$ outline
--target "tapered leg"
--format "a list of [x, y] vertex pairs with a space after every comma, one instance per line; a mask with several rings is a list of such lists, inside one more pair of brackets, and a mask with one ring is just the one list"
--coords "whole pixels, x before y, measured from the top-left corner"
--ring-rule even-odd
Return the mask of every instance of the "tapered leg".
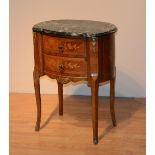
[[116, 126], [117, 125], [115, 117], [114, 105], [115, 99], [115, 79], [114, 77], [111, 81], [110, 79], [110, 109], [111, 117], [113, 125], [114, 126]]
[[40, 88], [40, 81], [38, 80], [40, 80], [38, 72], [34, 70], [33, 75], [34, 81], [35, 95], [36, 99], [37, 111], [37, 119], [35, 129], [35, 131], [39, 131], [40, 127], [41, 117], [41, 103]]
[[98, 81], [97, 77], [92, 77], [91, 87], [92, 99], [92, 115], [93, 131], [93, 143], [96, 144], [98, 143]]
[[59, 104], [59, 115], [63, 115], [63, 84], [59, 82], [57, 82], [58, 84], [58, 90]]

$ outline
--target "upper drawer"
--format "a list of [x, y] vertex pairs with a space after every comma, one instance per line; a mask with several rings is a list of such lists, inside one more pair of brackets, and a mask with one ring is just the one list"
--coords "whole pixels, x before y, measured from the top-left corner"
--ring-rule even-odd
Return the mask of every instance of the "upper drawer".
[[86, 45], [84, 40], [82, 39], [63, 38], [53, 37], [45, 35], [43, 35], [43, 49], [44, 53], [52, 55], [70, 56], [75, 57], [86, 57]]

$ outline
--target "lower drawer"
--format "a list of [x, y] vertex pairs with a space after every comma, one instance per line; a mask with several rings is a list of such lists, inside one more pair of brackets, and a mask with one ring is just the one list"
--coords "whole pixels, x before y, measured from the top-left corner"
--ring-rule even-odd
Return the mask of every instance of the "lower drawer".
[[87, 75], [87, 63], [85, 59], [83, 58], [69, 58], [65, 57], [51, 56], [44, 54], [43, 57], [44, 67], [44, 71], [47, 72], [53, 73], [61, 75], [74, 76], [82, 77], [86, 77]]

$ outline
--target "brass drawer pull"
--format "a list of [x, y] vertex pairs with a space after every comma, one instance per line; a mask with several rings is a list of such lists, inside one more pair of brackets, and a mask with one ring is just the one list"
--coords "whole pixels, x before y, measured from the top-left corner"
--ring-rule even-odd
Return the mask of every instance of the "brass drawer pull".
[[62, 54], [64, 50], [64, 46], [63, 45], [59, 45], [58, 48], [59, 49], [59, 53], [61, 53]]
[[64, 66], [65, 65], [61, 64], [59, 66], [59, 71], [64, 71]]

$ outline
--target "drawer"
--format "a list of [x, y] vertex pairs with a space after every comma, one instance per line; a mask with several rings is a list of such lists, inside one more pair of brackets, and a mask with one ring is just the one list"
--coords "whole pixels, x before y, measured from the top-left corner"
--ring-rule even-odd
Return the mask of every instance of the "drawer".
[[81, 39], [62, 38], [47, 36], [48, 35], [43, 35], [43, 49], [44, 53], [52, 55], [61, 55], [75, 57], [85, 57], [86, 55], [86, 45], [85, 40]]
[[71, 76], [85, 77], [87, 74], [87, 63], [84, 58], [69, 58], [65, 57], [51, 56], [44, 54], [43, 57], [44, 67], [44, 71], [47, 72], [64, 75]]

